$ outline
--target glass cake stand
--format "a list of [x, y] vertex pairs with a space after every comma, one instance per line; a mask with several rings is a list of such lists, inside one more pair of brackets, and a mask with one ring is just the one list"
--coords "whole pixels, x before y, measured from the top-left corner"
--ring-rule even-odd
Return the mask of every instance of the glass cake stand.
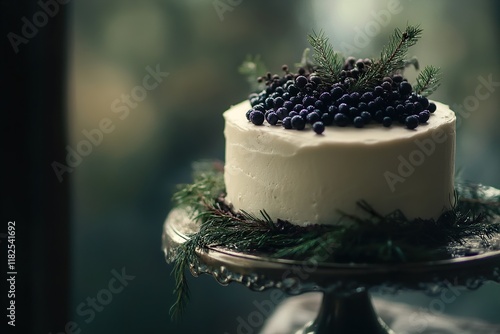
[[[403, 290], [416, 290], [431, 294], [438, 294], [452, 286], [475, 290], [488, 280], [500, 283], [500, 235], [495, 235], [487, 248], [480, 240], [468, 240], [469, 253], [446, 260], [397, 264], [318, 263], [271, 258], [263, 254], [252, 254], [242, 253], [218, 247], [211, 247], [206, 251], [198, 251], [198, 260], [189, 266], [194, 277], [204, 273], [212, 275], [223, 286], [235, 281], [255, 291], [261, 291], [272, 288], [282, 289], [286, 294], [295, 295], [312, 291], [320, 291], [324, 293], [322, 304], [317, 318], [294, 334], [349, 334], [394, 333], [377, 315], [372, 305], [369, 293], [377, 291], [394, 293]], [[188, 239], [188, 235], [198, 231], [198, 226], [183, 209], [175, 209], [170, 212], [164, 225], [163, 236], [163, 249], [168, 263], [174, 261], [177, 248]]]

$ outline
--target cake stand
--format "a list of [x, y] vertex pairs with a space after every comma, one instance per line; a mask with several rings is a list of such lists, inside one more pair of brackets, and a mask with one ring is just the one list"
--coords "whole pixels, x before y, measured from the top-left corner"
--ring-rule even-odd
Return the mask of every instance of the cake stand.
[[[320, 310], [316, 319], [294, 334], [349, 334], [394, 333], [377, 315], [372, 305], [369, 293], [377, 291], [394, 293], [403, 290], [413, 290], [422, 291], [428, 294], [442, 294], [451, 287], [476, 289], [487, 281], [500, 282], [500, 235], [495, 235], [487, 248], [480, 240], [468, 240], [468, 253], [459, 255], [453, 259], [425, 262], [394, 264], [322, 263], [271, 258], [265, 254], [247, 254], [216, 247], [198, 251], [198, 260], [189, 266], [194, 277], [204, 273], [212, 275], [222, 286], [234, 282], [242, 284], [255, 291], [261, 291], [272, 288], [282, 289], [286, 294], [295, 295], [312, 291], [322, 291], [324, 295]], [[163, 248], [168, 263], [173, 261], [178, 247], [189, 238], [190, 234], [197, 232], [198, 226], [183, 209], [175, 209], [170, 212], [164, 225], [163, 236]]]

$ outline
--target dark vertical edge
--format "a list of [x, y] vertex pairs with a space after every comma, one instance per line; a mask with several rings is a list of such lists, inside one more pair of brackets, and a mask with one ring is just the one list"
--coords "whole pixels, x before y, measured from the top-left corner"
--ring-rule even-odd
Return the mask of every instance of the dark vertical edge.
[[[6, 278], [2, 276], [1, 291], [2, 310], [0, 328], [6, 328], [6, 333], [54, 333], [65, 332], [65, 326], [69, 320], [69, 231], [70, 227], [69, 210], [69, 193], [70, 181], [66, 173], [62, 182], [57, 179], [52, 166], [53, 161], [65, 163], [65, 148], [67, 144], [67, 110], [66, 96], [67, 34], [69, 5], [63, 0], [19, 1], [12, 0], [0, 2], [2, 51], [0, 56], [1, 63], [0, 84], [2, 95], [1, 109], [2, 161], [0, 169], [1, 209], [0, 233], [5, 233], [8, 220], [16, 220], [16, 327], [7, 326], [5, 303], [9, 301], [3, 286]], [[41, 19], [32, 36], [27, 36], [23, 31], [26, 20], [33, 24], [36, 19]], [[17, 53], [8, 37], [9, 32], [26, 39], [26, 43], [19, 44]], [[5, 241], [1, 243], [0, 266], [2, 275], [6, 273]], [[43, 23], [44, 15], [48, 19]]]

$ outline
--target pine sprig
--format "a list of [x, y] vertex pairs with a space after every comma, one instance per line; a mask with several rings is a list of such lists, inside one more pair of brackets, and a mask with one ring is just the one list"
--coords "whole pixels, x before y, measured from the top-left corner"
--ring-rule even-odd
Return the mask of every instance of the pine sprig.
[[335, 52], [327, 37], [325, 35], [323, 31], [316, 33], [314, 32], [308, 36], [308, 40], [314, 51], [313, 57], [316, 67], [316, 72], [325, 84], [332, 84], [340, 79], [340, 72], [344, 63], [344, 59], [339, 53]]
[[407, 59], [408, 50], [411, 46], [415, 45], [420, 38], [423, 30], [421, 29], [419, 25], [415, 26], [410, 25], [402, 32], [398, 27], [389, 39], [389, 43], [382, 50], [380, 59], [373, 64], [368, 70], [354, 85], [353, 90], [365, 90], [373, 87], [377, 82], [381, 81], [384, 77], [389, 76], [398, 70], [405, 67], [405, 59]]
[[425, 67], [419, 74], [417, 78], [417, 83], [414, 89], [416, 93], [424, 96], [428, 96], [432, 94], [440, 85], [441, 77], [441, 72], [440, 68], [431, 65]]
[[177, 299], [171, 309], [173, 319], [181, 315], [189, 298], [189, 289], [186, 276], [186, 271], [197, 264], [197, 252], [208, 251], [209, 247], [222, 247], [244, 253], [261, 254], [268, 257], [302, 260], [330, 261], [344, 263], [399, 263], [411, 261], [424, 261], [444, 259], [469, 253], [466, 243], [468, 238], [480, 238], [486, 246], [491, 238], [500, 233], [500, 192], [493, 193], [488, 188], [470, 184], [460, 184], [457, 188], [457, 200], [453, 209], [442, 214], [437, 220], [429, 219], [408, 219], [399, 211], [383, 216], [366, 202], [361, 201], [357, 205], [367, 214], [362, 217], [345, 215], [351, 224], [335, 225], [313, 225], [302, 227], [279, 219], [274, 220], [263, 209], [258, 216], [245, 212], [235, 212], [224, 201], [220, 187], [223, 182], [223, 173], [212, 164], [204, 163], [205, 171], [200, 169], [197, 173], [194, 184], [186, 185], [174, 196], [178, 206], [193, 210], [195, 219], [200, 223], [199, 232], [189, 236], [188, 240], [176, 249], [173, 272], [176, 282], [174, 290]]

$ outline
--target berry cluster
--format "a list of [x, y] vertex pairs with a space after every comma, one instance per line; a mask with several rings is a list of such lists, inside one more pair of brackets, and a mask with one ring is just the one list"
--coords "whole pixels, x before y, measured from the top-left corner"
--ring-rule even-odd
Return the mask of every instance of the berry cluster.
[[326, 126], [335, 125], [342, 127], [353, 125], [359, 129], [372, 122], [379, 123], [388, 128], [395, 122], [405, 125], [409, 129], [414, 129], [421, 123], [426, 123], [431, 115], [436, 109], [436, 105], [423, 96], [414, 93], [411, 85], [400, 73], [385, 77], [371, 89], [363, 91], [349, 91], [353, 81], [357, 80], [372, 64], [371, 60], [356, 59], [348, 57], [340, 74], [341, 79], [337, 82], [332, 84], [325, 84], [320, 77], [299, 67], [298, 73], [289, 73], [287, 65], [283, 66], [284, 75], [280, 76], [269, 73], [264, 77], [258, 79], [265, 82], [267, 87], [262, 92], [250, 94], [249, 98], [252, 108], [246, 112], [247, 119], [256, 125], [261, 125], [266, 121], [271, 125], [281, 124], [285, 129], [292, 129], [303, 130], [308, 123], [316, 133], [321, 134]]

